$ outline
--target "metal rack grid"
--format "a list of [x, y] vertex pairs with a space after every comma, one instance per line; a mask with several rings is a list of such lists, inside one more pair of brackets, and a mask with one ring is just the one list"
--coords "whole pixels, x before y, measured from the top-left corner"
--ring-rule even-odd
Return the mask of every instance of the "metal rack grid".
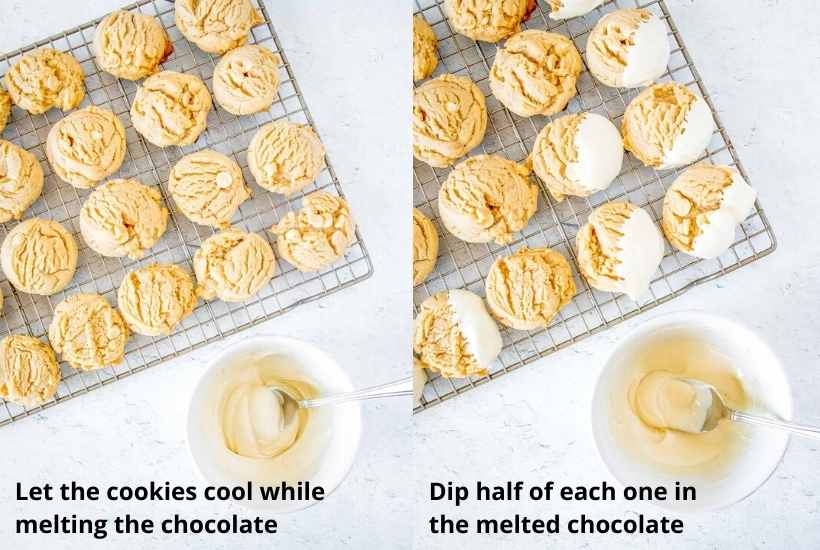
[[[44, 153], [47, 132], [64, 114], [55, 109], [35, 117], [16, 107], [2, 137], [30, 150], [40, 161], [45, 173], [44, 192], [24, 217], [44, 216], [60, 222], [74, 234], [80, 249], [76, 275], [65, 290], [48, 298], [17, 292], [1, 274], [0, 287], [6, 300], [0, 323], [0, 338], [9, 334], [25, 334], [45, 340], [54, 306], [75, 292], [98, 292], [115, 305], [117, 287], [127, 271], [155, 262], [180, 264], [192, 273], [192, 257], [201, 242], [215, 231], [195, 224], [177, 211], [166, 186], [171, 167], [184, 155], [209, 147], [234, 158], [241, 165], [246, 182], [253, 188], [253, 197], [244, 203], [233, 220], [234, 226], [263, 235], [273, 245], [272, 235], [266, 230], [290, 210], [298, 209], [301, 197], [318, 189], [344, 196], [331, 162], [312, 185], [291, 197], [272, 194], [256, 185], [247, 165], [245, 152], [256, 130], [269, 121], [284, 118], [313, 126], [313, 121], [263, 3], [251, 0], [263, 13], [265, 22], [251, 30], [248, 43], [263, 45], [281, 56], [279, 97], [267, 112], [238, 118], [215, 104], [208, 117], [208, 127], [195, 144], [186, 147], [158, 148], [144, 140], [134, 129], [128, 113], [139, 83], [117, 79], [97, 69], [91, 47], [93, 34], [99, 19], [0, 56], [0, 74], [4, 74], [24, 53], [44, 46], [71, 53], [80, 63], [86, 75], [87, 94], [82, 106], [92, 104], [110, 109], [119, 116], [126, 128], [127, 154], [121, 169], [112, 177], [133, 178], [159, 189], [171, 215], [165, 236], [140, 261], [103, 257], [87, 247], [79, 233], [79, 211], [89, 191], [79, 190], [60, 180], [51, 170]], [[0, 399], [0, 427], [16, 420], [168, 360], [282, 314], [299, 305], [360, 282], [372, 274], [372, 264], [359, 233], [343, 259], [318, 273], [302, 273], [279, 259], [275, 277], [257, 295], [243, 303], [203, 302], [169, 337], [131, 335], [122, 364], [92, 372], [79, 372], [61, 363], [62, 380], [54, 399], [32, 410]], [[196, 48], [181, 35], [174, 22], [174, 3], [163, 0], [143, 0], [122, 8], [159, 18], [173, 42], [174, 52], [162, 68], [199, 75], [211, 90], [216, 58]], [[16, 221], [0, 225], [0, 237], [4, 238]]]
[[[579, 275], [573, 243], [579, 229], [593, 208], [612, 200], [627, 200], [647, 210], [656, 222], [660, 220], [665, 191], [682, 170], [655, 171], [627, 153], [621, 173], [608, 189], [587, 198], [569, 197], [559, 203], [552, 200], [541, 181], [533, 175], [541, 190], [538, 212], [510, 245], [466, 243], [452, 236], [439, 221], [436, 200], [439, 189], [451, 169], [437, 169], [415, 159], [414, 164], [414, 205], [434, 221], [440, 236], [440, 251], [435, 272], [413, 291], [416, 308], [428, 296], [447, 289], [464, 288], [484, 296], [484, 280], [494, 260], [523, 247], [549, 247], [560, 251], [573, 264], [577, 293], [571, 304], [564, 307], [547, 329], [519, 331], [501, 327], [504, 345], [499, 358], [491, 365], [488, 376], [453, 379], [432, 375], [426, 386], [416, 413], [496, 378], [674, 298], [697, 285], [719, 277], [770, 254], [777, 246], [774, 234], [760, 204], [741, 227], [731, 248], [716, 260], [701, 260], [673, 250], [667, 243], [659, 275], [651, 282], [651, 295], [638, 304], [628, 298], [592, 289]], [[550, 117], [523, 118], [509, 112], [490, 94], [488, 77], [497, 46], [460, 36], [451, 29], [442, 9], [443, 0], [415, 0], [415, 12], [432, 25], [438, 39], [439, 65], [433, 77], [449, 72], [470, 77], [485, 94], [489, 121], [484, 141], [471, 154], [497, 154], [519, 162], [528, 156], [539, 130], [555, 117], [571, 112], [591, 111], [604, 115], [618, 125], [626, 107], [640, 90], [613, 89], [600, 84], [585, 69], [577, 81], [577, 95], [563, 113]], [[665, 21], [672, 46], [669, 68], [660, 81], [676, 81], [700, 93], [710, 106], [717, 128], [702, 161], [735, 166], [748, 182], [748, 177], [719, 118], [702, 81], [663, 0], [609, 0], [585, 16], [563, 21], [550, 20], [547, 0], [540, 0], [524, 27], [560, 33], [571, 38], [583, 56], [588, 35], [601, 16], [620, 8], [645, 8]]]

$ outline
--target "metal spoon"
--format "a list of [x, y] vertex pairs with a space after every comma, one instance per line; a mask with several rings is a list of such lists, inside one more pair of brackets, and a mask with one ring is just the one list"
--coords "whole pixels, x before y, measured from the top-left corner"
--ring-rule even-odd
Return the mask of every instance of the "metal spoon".
[[698, 380], [682, 378], [680, 379], [697, 389], [707, 389], [711, 394], [711, 404], [708, 410], [701, 432], [711, 431], [718, 425], [719, 421], [725, 418], [729, 420], [754, 425], [759, 425], [782, 430], [805, 437], [816, 439], [820, 439], [820, 428], [793, 423], [735, 410], [727, 406], [720, 393], [712, 386]]
[[409, 396], [413, 394], [413, 376], [400, 380], [350, 392], [311, 399], [299, 399], [290, 394], [285, 388], [277, 386], [270, 386], [269, 388], [279, 400], [282, 405], [283, 414], [282, 429], [294, 422], [299, 409], [313, 408], [369, 399], [400, 396]]

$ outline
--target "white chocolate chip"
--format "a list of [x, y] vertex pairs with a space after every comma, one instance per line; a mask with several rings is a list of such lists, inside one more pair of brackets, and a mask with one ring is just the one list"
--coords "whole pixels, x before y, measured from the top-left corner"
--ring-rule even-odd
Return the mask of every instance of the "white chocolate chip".
[[216, 185], [221, 189], [226, 189], [230, 187], [232, 183], [232, 178], [229, 172], [220, 172], [216, 177]]

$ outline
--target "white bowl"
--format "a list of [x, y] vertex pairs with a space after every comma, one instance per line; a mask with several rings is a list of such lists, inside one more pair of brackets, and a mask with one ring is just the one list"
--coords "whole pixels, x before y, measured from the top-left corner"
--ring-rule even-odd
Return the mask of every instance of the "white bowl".
[[615, 478], [624, 485], [666, 486], [669, 495], [674, 495], [675, 481], [697, 487], [696, 501], [652, 501], [659, 506], [684, 511], [700, 511], [721, 508], [737, 502], [751, 494], [769, 478], [781, 460], [789, 441], [787, 433], [765, 428], [749, 427], [744, 447], [724, 474], [718, 478], [692, 474], [674, 476], [653, 468], [636, 457], [634, 449], [630, 452], [616, 437], [610, 412], [611, 398], [624, 398], [628, 376], [626, 370], [635, 352], [643, 347], [659, 331], [683, 329], [689, 334], [693, 334], [730, 358], [739, 371], [748, 395], [762, 407], [784, 419], [792, 418], [791, 392], [781, 363], [764, 341], [752, 331], [735, 322], [715, 315], [693, 312], [684, 312], [660, 316], [638, 327], [621, 341], [608, 359], [599, 376], [592, 401], [592, 429], [600, 457]]
[[351, 391], [352, 385], [345, 371], [329, 356], [311, 344], [290, 338], [274, 336], [257, 336], [246, 340], [227, 349], [206, 369], [193, 392], [188, 410], [187, 431], [188, 446], [193, 460], [204, 479], [211, 485], [243, 485], [248, 481], [254, 481], [254, 500], [239, 502], [250, 508], [278, 513], [296, 511], [313, 505], [317, 501], [264, 501], [258, 498], [257, 484], [275, 486], [284, 481], [293, 486], [298, 481], [309, 481], [312, 486], [323, 486], [326, 497], [345, 479], [353, 463], [360, 443], [362, 425], [360, 404], [352, 403], [314, 409], [310, 422], [316, 422], [329, 434], [316, 455], [315, 461], [307, 466], [300, 460], [296, 467], [306, 467], [306, 475], [282, 476], [272, 469], [267, 469], [252, 480], [244, 473], [250, 459], [239, 457], [227, 450], [216, 418], [220, 397], [219, 383], [228, 368], [244, 356], [259, 354], [272, 354], [283, 355], [296, 364], [322, 395]]

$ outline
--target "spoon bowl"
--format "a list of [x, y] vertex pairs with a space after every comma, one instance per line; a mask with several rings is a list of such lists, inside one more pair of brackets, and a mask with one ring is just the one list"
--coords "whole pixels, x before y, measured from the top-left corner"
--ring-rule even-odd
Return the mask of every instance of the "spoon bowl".
[[682, 378], [679, 379], [692, 386], [695, 390], [708, 391], [711, 395], [711, 401], [701, 430], [697, 433], [711, 431], [718, 425], [721, 420], [726, 419], [731, 421], [777, 429], [801, 436], [813, 439], [820, 439], [820, 427], [811, 426], [788, 422], [782, 420], [735, 410], [727, 406], [720, 393], [712, 386], [698, 380]]

